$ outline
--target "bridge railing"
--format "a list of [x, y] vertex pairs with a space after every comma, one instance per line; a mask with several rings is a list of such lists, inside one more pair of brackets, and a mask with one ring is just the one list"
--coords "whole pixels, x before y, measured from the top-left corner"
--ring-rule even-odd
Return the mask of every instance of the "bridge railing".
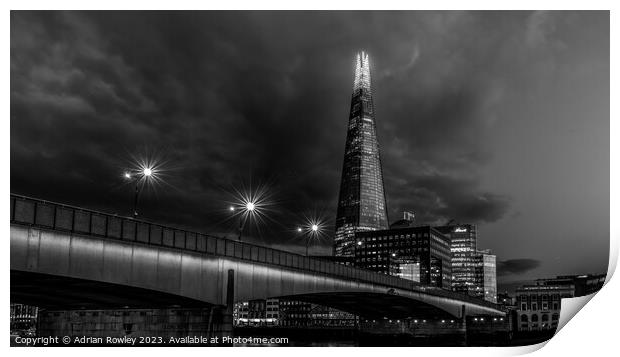
[[406, 289], [449, 298], [456, 298], [497, 309], [497, 305], [464, 295], [455, 295], [455, 293], [438, 288], [424, 286], [412, 281], [319, 259], [315, 259], [289, 252], [231, 240], [135, 219], [27, 197], [11, 194], [11, 223], [32, 226], [54, 230], [118, 240], [187, 250], [195, 252], [281, 266], [380, 285], [392, 288]]

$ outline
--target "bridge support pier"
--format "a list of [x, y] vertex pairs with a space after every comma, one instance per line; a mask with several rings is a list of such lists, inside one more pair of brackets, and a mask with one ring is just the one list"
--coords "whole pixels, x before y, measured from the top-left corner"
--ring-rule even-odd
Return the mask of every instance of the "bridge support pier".
[[234, 332], [233, 325], [233, 320], [234, 298], [235, 293], [234, 288], [234, 270], [229, 268], [227, 279], [226, 299], [226, 303], [225, 310], [223, 315], [222, 328], [223, 332], [227, 334], [232, 337]]

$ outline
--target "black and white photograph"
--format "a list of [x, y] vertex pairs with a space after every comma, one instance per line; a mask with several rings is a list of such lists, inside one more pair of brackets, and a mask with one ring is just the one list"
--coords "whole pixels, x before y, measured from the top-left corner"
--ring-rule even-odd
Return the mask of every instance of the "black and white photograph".
[[606, 281], [610, 259], [610, 11], [510, 10], [158, 10], [10, 10], [10, 176], [10, 304], [10, 347], [432, 347], [529, 346], [549, 341], [560, 328], [565, 300], [597, 294]]

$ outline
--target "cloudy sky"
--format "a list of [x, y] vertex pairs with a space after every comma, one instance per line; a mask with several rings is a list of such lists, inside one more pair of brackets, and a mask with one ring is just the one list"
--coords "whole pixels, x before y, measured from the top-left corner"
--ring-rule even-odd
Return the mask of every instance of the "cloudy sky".
[[305, 217], [319, 215], [325, 222], [325, 236], [311, 250], [317, 254], [329, 251], [345, 142], [355, 52], [366, 49], [370, 55], [375, 105], [390, 220], [398, 220], [403, 210], [414, 211], [419, 224], [443, 223], [451, 219], [479, 225], [479, 248], [492, 250], [498, 257], [498, 274], [502, 284], [551, 275], [606, 271], [609, 239], [609, 16], [607, 12], [15, 12], [11, 12], [11, 192], [121, 214], [131, 214], [134, 188], [121, 177], [136, 159], [147, 157], [160, 163], [162, 183], [142, 191], [139, 214], [145, 219], [220, 235], [234, 235], [236, 223], [227, 210], [236, 190], [265, 189], [270, 203], [263, 222], [248, 228], [248, 240], [301, 252], [303, 244], [293, 231]]

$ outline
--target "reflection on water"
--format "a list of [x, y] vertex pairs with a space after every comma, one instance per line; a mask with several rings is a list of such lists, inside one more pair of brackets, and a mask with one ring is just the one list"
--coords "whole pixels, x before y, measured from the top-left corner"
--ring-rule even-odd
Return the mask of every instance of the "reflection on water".
[[[401, 347], [472, 346], [521, 346], [535, 344], [548, 340], [552, 337], [554, 333], [544, 333], [507, 335], [452, 335], [439, 337], [435, 336], [415, 336], [408, 334], [383, 334], [361, 333], [357, 330], [303, 329], [272, 329], [266, 328], [254, 329], [235, 329], [235, 336], [260, 337], [288, 337], [288, 343], [263, 344], [259, 345], [265, 347], [287, 346], [292, 347]], [[250, 344], [234, 344], [239, 347], [245, 346], [260, 346]]]

